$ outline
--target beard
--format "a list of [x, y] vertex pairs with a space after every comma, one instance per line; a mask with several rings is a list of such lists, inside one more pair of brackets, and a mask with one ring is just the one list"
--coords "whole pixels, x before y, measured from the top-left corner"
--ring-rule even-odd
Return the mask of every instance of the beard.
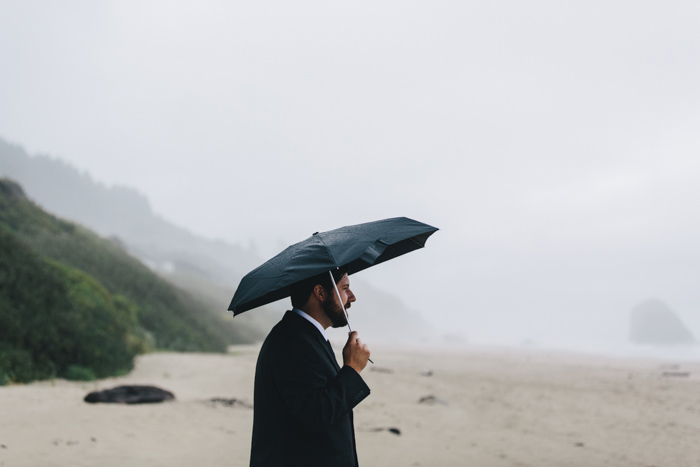
[[[322, 308], [327, 316], [331, 321], [333, 328], [340, 328], [346, 326], [348, 323], [345, 313], [344, 309], [339, 305], [339, 301], [336, 295], [332, 295], [333, 300], [327, 300], [321, 304]], [[346, 309], [350, 307], [350, 303], [349, 300], [345, 307]]]

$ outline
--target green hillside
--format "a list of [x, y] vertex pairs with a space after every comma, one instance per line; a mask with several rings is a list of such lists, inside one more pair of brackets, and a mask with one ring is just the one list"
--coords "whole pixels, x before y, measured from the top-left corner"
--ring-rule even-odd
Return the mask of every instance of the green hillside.
[[134, 356], [151, 348], [184, 351], [223, 351], [232, 340], [228, 326], [222, 326], [222, 318], [208, 311], [200, 302], [157, 276], [137, 260], [127, 254], [117, 242], [100, 238], [89, 230], [46, 213], [25, 196], [20, 186], [7, 179], [0, 179], [0, 384], [10, 381], [27, 381], [55, 376], [76, 378], [82, 375], [101, 377], [125, 372], [131, 369]]

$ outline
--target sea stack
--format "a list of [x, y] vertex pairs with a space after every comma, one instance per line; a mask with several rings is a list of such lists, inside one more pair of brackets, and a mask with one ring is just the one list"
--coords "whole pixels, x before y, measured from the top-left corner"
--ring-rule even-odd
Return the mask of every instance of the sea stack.
[[696, 342], [692, 334], [683, 323], [677, 314], [673, 311], [661, 300], [651, 299], [641, 303], [632, 309], [630, 320], [630, 341], [637, 344], [671, 345], [691, 344]]

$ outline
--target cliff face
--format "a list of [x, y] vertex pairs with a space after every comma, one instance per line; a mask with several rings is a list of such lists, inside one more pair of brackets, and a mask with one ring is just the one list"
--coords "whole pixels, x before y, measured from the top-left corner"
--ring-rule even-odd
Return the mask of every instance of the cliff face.
[[631, 312], [630, 323], [630, 338], [631, 342], [640, 344], [672, 345], [677, 344], [688, 344], [696, 342], [693, 336], [683, 323], [677, 314], [673, 311], [664, 303], [655, 299], [650, 299], [634, 307]]

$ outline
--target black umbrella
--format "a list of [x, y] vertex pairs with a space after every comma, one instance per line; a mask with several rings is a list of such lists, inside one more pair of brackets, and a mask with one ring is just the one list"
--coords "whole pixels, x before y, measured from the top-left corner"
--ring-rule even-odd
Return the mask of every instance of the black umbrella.
[[439, 229], [405, 217], [399, 217], [350, 226], [315, 234], [303, 241], [289, 247], [243, 277], [228, 308], [236, 315], [291, 295], [290, 285], [314, 276], [343, 266], [347, 267], [349, 275], [409, 252], [423, 247], [429, 236]]

